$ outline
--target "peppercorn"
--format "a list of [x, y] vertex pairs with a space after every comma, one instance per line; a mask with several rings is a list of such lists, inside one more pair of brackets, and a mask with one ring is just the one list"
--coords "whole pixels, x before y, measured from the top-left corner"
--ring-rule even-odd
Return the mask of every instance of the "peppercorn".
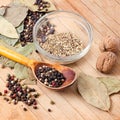
[[55, 103], [55, 102], [51, 100], [50, 103], [50, 104], [54, 105]]
[[9, 98], [4, 97], [4, 100], [8, 102], [9, 100]]
[[[34, 88], [30, 88], [26, 86], [22, 86], [19, 81], [19, 80], [14, 77], [16, 76], [13, 76], [9, 75], [7, 79], [7, 83], [6, 87], [12, 92], [10, 94], [9, 92], [9, 97], [10, 97], [14, 105], [15, 103], [15, 105], [20, 101], [21, 101], [25, 103], [26, 105], [31, 106], [31, 105], [36, 106], [37, 104], [37, 102], [35, 98], [36, 98], [37, 95], [38, 98], [39, 94], [37, 93], [35, 93], [36, 96], [33, 95], [35, 94], [31, 94], [31, 92], [35, 92], [36, 90]], [[8, 91], [9, 90], [4, 90], [4, 93], [7, 93]], [[4, 99], [7, 101], [7, 100], [5, 97]]]
[[0, 96], [2, 96], [2, 92], [0, 92]]
[[4, 94], [7, 94], [8, 92], [8, 90], [4, 90]]
[[6, 67], [3, 63], [1, 67], [2, 68], [4, 69]]
[[47, 86], [54, 87], [58, 87], [62, 85], [65, 81], [66, 79], [62, 73], [61, 73], [57, 70], [53, 68], [46, 66], [45, 65], [41, 66], [38, 65], [36, 68], [36, 69], [35, 73], [37, 78], [39, 78], [37, 79], [41, 81], [39, 82], [41, 82]]
[[48, 107], [48, 112], [52, 112], [53, 111], [49, 108]]
[[23, 110], [26, 111], [27, 111], [27, 108], [24, 107]]
[[37, 106], [35, 105], [32, 107], [35, 109], [37, 109]]

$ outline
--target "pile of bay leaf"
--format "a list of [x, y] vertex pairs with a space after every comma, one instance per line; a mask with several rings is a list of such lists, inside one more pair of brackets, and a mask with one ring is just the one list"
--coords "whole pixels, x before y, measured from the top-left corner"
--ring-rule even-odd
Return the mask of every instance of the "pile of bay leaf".
[[[12, 0], [12, 2], [7, 6], [1, 6], [0, 9], [0, 45], [3, 46], [4, 46], [21, 54], [30, 58], [35, 59], [40, 61], [41, 59], [39, 55], [35, 52], [34, 44], [32, 43], [28, 43], [26, 46], [22, 47], [19, 41], [20, 35], [20, 34], [24, 29], [24, 25], [23, 23], [25, 18], [26, 18], [28, 10], [41, 12], [45, 12], [46, 14], [46, 10], [44, 9], [40, 11], [39, 9], [38, 11], [38, 6], [34, 4], [36, 0]], [[19, 63], [14, 62], [2, 56], [0, 56], [0, 64], [4, 65], [2, 66], [4, 67], [8, 67], [13, 68], [14, 72], [14, 75], [18, 78], [22, 80], [24, 80], [24, 84], [33, 84], [36, 82], [34, 78], [30, 69], [24, 66], [19, 64]], [[50, 12], [56, 10], [55, 6], [54, 6], [50, 0], [43, 0], [50, 3], [50, 7], [48, 8], [47, 12]]]
[[88, 103], [100, 109], [105, 111], [109, 111], [109, 110], [111, 106], [110, 95], [117, 93], [120, 91], [120, 79], [116, 77], [108, 76], [110, 77], [95, 77], [88, 75], [84, 73], [80, 73], [78, 79], [77, 85], [78, 89], [78, 91], [85, 100]]

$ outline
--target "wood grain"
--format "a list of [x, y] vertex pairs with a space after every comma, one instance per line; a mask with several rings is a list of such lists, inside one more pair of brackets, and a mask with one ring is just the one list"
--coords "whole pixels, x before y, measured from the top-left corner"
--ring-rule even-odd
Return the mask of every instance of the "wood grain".
[[[0, 97], [0, 120], [120, 120], [120, 103], [119, 105], [120, 99], [120, 94], [115, 95], [111, 96], [112, 106], [109, 112], [105, 112], [98, 109], [86, 103], [82, 97], [77, 93], [76, 86], [76, 82], [75, 84], [68, 88], [58, 92], [50, 90], [38, 84], [33, 86], [41, 95], [38, 100], [39, 104], [38, 105], [39, 109], [35, 110], [31, 107], [26, 106], [28, 110], [27, 112], [24, 112], [22, 106], [25, 104], [20, 103], [16, 105], [9, 104], [4, 101], [2, 97]], [[78, 73], [82, 71], [91, 75], [96, 76], [107, 76], [98, 72], [95, 67], [97, 57], [100, 53], [98, 46], [99, 46], [99, 42], [107, 35], [114, 35], [120, 37], [120, 0], [67, 0], [51, 0], [55, 5], [58, 8], [56, 9], [72, 11], [77, 13], [81, 15], [87, 19], [89, 21], [93, 28], [93, 41], [92, 46], [89, 52], [85, 57], [73, 64], [69, 65], [71, 67], [75, 69]], [[8, 68], [4, 69], [0, 68], [0, 91], [2, 92], [5, 88], [5, 82], [7, 74], [13, 72]], [[110, 75], [120, 77], [120, 60], [119, 58], [117, 64], [114, 69]], [[10, 1], [11, 0], [1, 0], [0, 2], [0, 6], [3, 5], [7, 5]], [[50, 102], [51, 100], [55, 101], [55, 105], [51, 105]], [[48, 112], [48, 108], [49, 108], [53, 111], [52, 112]]]

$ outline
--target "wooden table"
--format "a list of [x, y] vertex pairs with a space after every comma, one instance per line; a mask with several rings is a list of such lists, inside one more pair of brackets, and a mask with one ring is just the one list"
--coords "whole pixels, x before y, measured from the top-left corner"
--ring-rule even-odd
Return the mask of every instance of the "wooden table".
[[[20, 103], [16, 105], [9, 104], [4, 101], [2, 97], [0, 97], [0, 120], [120, 120], [120, 94], [115, 95], [111, 96], [112, 106], [109, 112], [105, 112], [98, 109], [86, 103], [84, 99], [78, 94], [75, 88], [76, 84], [75, 84], [70, 87], [62, 91], [56, 92], [48, 89], [42, 86], [38, 86], [34, 85], [33, 87], [35, 87], [41, 95], [38, 100], [39, 104], [38, 106], [39, 108], [38, 110], [34, 110], [32, 107], [28, 107], [28, 111], [24, 112], [22, 108]], [[82, 71], [91, 75], [96, 76], [103, 76], [103, 74], [102, 74], [97, 71], [95, 66], [97, 57], [98, 56], [100, 52], [98, 47], [99, 41], [103, 39], [106, 35], [115, 35], [120, 37], [120, 0], [52, 0], [58, 9], [73, 11], [78, 13], [85, 17], [91, 24], [93, 28], [94, 41], [93, 42], [91, 49], [87, 55], [82, 59], [75, 63], [68, 66], [75, 68], [77, 72]], [[5, 85], [6, 76], [9, 72], [11, 73], [13, 72], [9, 69], [4, 69], [0, 68], [0, 91], [4, 91]], [[109, 75], [120, 76], [120, 63], [118, 58], [117, 64], [115, 68], [111, 74]], [[0, 4], [5, 4], [9, 2], [11, 0], [1, 0]], [[55, 105], [51, 105], [50, 102], [51, 100], [55, 101]], [[48, 112], [48, 108], [49, 108], [53, 111], [52, 112]]]

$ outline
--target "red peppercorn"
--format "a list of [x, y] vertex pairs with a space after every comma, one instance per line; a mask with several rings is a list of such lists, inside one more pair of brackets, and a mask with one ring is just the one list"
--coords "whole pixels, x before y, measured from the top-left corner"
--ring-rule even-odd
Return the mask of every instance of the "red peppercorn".
[[52, 87], [55, 87], [56, 82], [54, 81], [52, 81]]
[[33, 105], [37, 105], [37, 104], [36, 100], [33, 104]]
[[8, 90], [4, 90], [4, 94], [7, 94], [8, 92]]

